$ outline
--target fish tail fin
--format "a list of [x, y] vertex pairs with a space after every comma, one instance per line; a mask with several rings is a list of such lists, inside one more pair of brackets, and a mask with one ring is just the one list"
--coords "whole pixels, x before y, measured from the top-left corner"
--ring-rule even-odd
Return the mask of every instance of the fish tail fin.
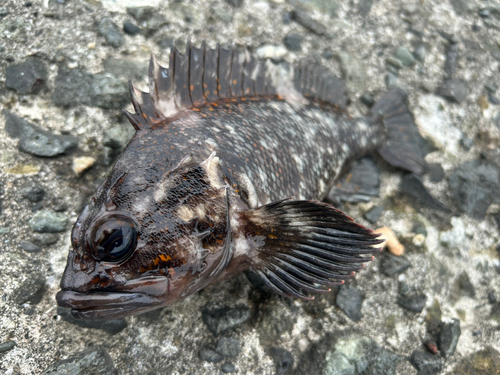
[[420, 147], [421, 136], [415, 123], [413, 116], [407, 106], [407, 92], [401, 88], [394, 88], [383, 96], [371, 109], [369, 115], [375, 122], [380, 121], [384, 124], [388, 137], [386, 142], [378, 151], [381, 157], [393, 166], [399, 168], [421, 175], [425, 172], [426, 166]]
[[354, 271], [364, 268], [364, 263], [373, 260], [372, 254], [379, 252], [381, 248], [376, 246], [382, 242], [374, 232], [356, 223], [342, 212], [325, 203], [315, 201], [297, 200], [284, 200], [265, 205], [242, 213], [246, 229], [246, 237], [250, 239], [249, 246], [255, 250], [252, 255], [250, 269], [257, 274], [275, 292], [285, 296], [309, 300], [314, 299], [309, 293], [325, 293], [330, 291], [329, 286], [342, 284], [346, 278], [354, 277]]

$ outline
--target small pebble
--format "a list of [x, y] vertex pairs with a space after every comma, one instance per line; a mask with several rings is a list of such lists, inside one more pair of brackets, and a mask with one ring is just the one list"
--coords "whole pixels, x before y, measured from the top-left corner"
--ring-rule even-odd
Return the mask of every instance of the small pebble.
[[235, 367], [232, 363], [226, 362], [221, 367], [221, 371], [224, 373], [231, 373], [235, 372], [236, 368]]
[[79, 176], [86, 170], [92, 167], [95, 163], [95, 158], [91, 157], [87, 157], [83, 156], [85, 157], [78, 157], [74, 158], [73, 163], [73, 170], [77, 176]]
[[244, 0], [226, 0], [228, 4], [236, 8], [240, 8], [243, 4]]
[[423, 234], [418, 234], [413, 237], [412, 242], [416, 247], [420, 247], [424, 245], [426, 238]]
[[386, 251], [380, 258], [380, 268], [381, 272], [387, 276], [391, 276], [400, 274], [407, 270], [411, 265], [410, 261], [404, 256], [397, 256], [392, 254]]
[[133, 36], [138, 35], [141, 31], [141, 29], [133, 23], [129, 21], [125, 21], [123, 24], [123, 29], [125, 33], [131, 36]]
[[405, 297], [409, 295], [411, 291], [410, 285], [407, 283], [405, 278], [403, 276], [405, 275], [403, 275], [399, 277], [400, 280], [398, 286], [398, 291], [401, 296]]
[[481, 17], [486, 18], [490, 16], [490, 9], [481, 9], [478, 11], [478, 15]]
[[29, 241], [23, 240], [24, 241], [20, 241], [20, 247], [25, 251], [29, 253], [37, 253], [43, 250], [40, 247]]
[[16, 346], [16, 342], [14, 341], [8, 341], [1, 344], [0, 345], [0, 353], [3, 353], [11, 350]]
[[10, 232], [10, 228], [6, 227], [0, 227], [0, 234], [9, 234]]
[[488, 83], [484, 85], [484, 89], [485, 88], [487, 92], [494, 94], [498, 89], [498, 86], [494, 83]]
[[51, 245], [57, 242], [59, 238], [59, 235], [55, 233], [35, 233], [33, 237], [33, 242], [34, 240], [35, 244], [42, 245]]
[[300, 51], [301, 49], [301, 44], [303, 39], [302, 35], [294, 33], [293, 33], [286, 35], [284, 39], [284, 44], [287, 49], [291, 51]]
[[423, 63], [425, 60], [427, 51], [426, 46], [424, 43], [420, 43], [415, 49], [414, 53], [413, 54], [415, 58], [419, 61]]
[[458, 44], [454, 43], [449, 43], [451, 44], [447, 45], [445, 53], [446, 57], [444, 69], [445, 73], [448, 78], [452, 78], [454, 75], [456, 71], [457, 62], [459, 53], [459, 49]]
[[442, 318], [442, 313], [440, 304], [438, 299], [435, 298], [428, 308], [426, 314], [425, 321], [428, 332], [434, 335], [440, 327], [441, 322]]
[[204, 361], [213, 363], [217, 363], [221, 362], [224, 358], [225, 357], [221, 354], [213, 350], [206, 347], [203, 347], [200, 351], [199, 353], [200, 359]]
[[317, 21], [313, 19], [306, 13], [300, 10], [293, 10], [291, 13], [291, 17], [294, 21], [298, 23], [307, 29], [318, 35], [324, 35], [327, 30], [325, 26]]
[[435, 88], [432, 82], [428, 81], [422, 81], [421, 84], [422, 89], [427, 92], [429, 93], [434, 92]]
[[107, 351], [102, 346], [94, 345], [83, 351], [71, 354], [70, 356], [64, 359], [60, 359], [56, 362], [51, 364], [49, 368], [43, 373], [47, 375], [82, 375], [93, 374], [98, 375], [109, 374], [109, 375], [118, 373], [118, 370], [115, 368], [113, 360]]
[[22, 197], [26, 198], [32, 202], [36, 203], [42, 201], [44, 197], [46, 192], [45, 191], [41, 186], [33, 182], [28, 182], [20, 187], [20, 192]]
[[373, 0], [361, 0], [359, 3], [359, 13], [362, 17], [366, 17], [369, 13], [371, 9], [373, 2]]
[[474, 144], [474, 143], [473, 139], [469, 138], [467, 135], [463, 134], [460, 140], [460, 145], [466, 150], [470, 150]]
[[[27, 303], [34, 305], [38, 304], [42, 299], [46, 289], [46, 277], [40, 269], [32, 268], [29, 270], [24, 271], [28, 276], [18, 284], [18, 285], [12, 292], [10, 296], [11, 300], [15, 303], [19, 305]], [[33, 260], [30, 265], [34, 263]]]
[[378, 248], [381, 247], [387, 247], [389, 252], [396, 256], [400, 256], [405, 252], [405, 248], [399, 241], [394, 233], [390, 228], [385, 227], [374, 230], [376, 231], [373, 232], [381, 234], [379, 238], [385, 241], [384, 243], [377, 245], [372, 246]]
[[246, 322], [251, 317], [251, 310], [245, 305], [237, 305], [239, 306], [231, 307], [227, 306], [213, 309], [207, 307], [202, 310], [202, 320], [207, 326], [207, 327], [213, 334], [218, 335], [230, 330]]
[[440, 351], [442, 355], [446, 358], [448, 358], [454, 354], [461, 334], [460, 321], [457, 319], [453, 319], [449, 322], [446, 322], [442, 327], [439, 336], [438, 342]]
[[494, 292], [492, 291], [491, 290], [488, 294], [488, 302], [491, 304], [495, 304], [497, 302], [497, 298]]
[[108, 44], [114, 47], [119, 47], [123, 45], [125, 41], [121, 34], [119, 29], [113, 21], [109, 17], [105, 17], [99, 22], [98, 26], [99, 34], [103, 36]]
[[39, 210], [35, 214], [29, 222], [30, 227], [36, 232], [47, 233], [61, 232], [65, 230], [68, 221], [68, 217], [65, 214], [46, 210]]
[[451, 102], [459, 104], [466, 100], [468, 92], [467, 84], [463, 81], [458, 79], [447, 79], [437, 90], [437, 94], [443, 97]]
[[368, 211], [363, 215], [365, 219], [369, 221], [370, 223], [374, 223], [378, 221], [383, 212], [383, 206], [376, 206], [374, 207]]
[[443, 366], [442, 361], [440, 357], [426, 352], [422, 352], [417, 350], [415, 350], [412, 354], [410, 361], [415, 368], [419, 371], [419, 374], [431, 375], [440, 373]]
[[428, 164], [429, 176], [429, 180], [434, 183], [440, 182], [445, 176], [445, 172], [441, 164], [437, 163], [430, 163], [432, 164]]
[[361, 310], [362, 309], [363, 297], [360, 291], [356, 287], [343, 285], [337, 295], [336, 300], [336, 305], [351, 319], [356, 322], [360, 321], [363, 316]]
[[[500, 187], [498, 183], [500, 176], [500, 171], [496, 165], [482, 159], [465, 161], [449, 174], [448, 179], [448, 191], [452, 201], [460, 210], [476, 220], [483, 220], [487, 213], [490, 204], [496, 202], [500, 194]], [[480, 186], [477, 185], [480, 180]]]
[[500, 100], [495, 96], [492, 93], [488, 93], [487, 95], [489, 104], [498, 105], [500, 104]]
[[387, 63], [394, 67], [394, 68], [398, 69], [402, 69], [404, 65], [403, 64], [400, 60], [394, 57], [390, 57], [387, 59]]
[[414, 294], [416, 295], [402, 296], [398, 297], [398, 304], [405, 309], [412, 312], [419, 313], [423, 310], [426, 304], [426, 302], [427, 298], [425, 294]]
[[416, 64], [416, 60], [412, 53], [406, 48], [402, 46], [398, 48], [394, 54], [394, 57], [399, 60], [402, 64], [403, 66], [408, 67]]
[[371, 108], [375, 102], [373, 95], [366, 93], [364, 93], [360, 98], [361, 102], [367, 106], [367, 107]]
[[387, 88], [391, 88], [397, 85], [398, 83], [398, 76], [393, 73], [389, 72], [385, 77], [385, 81], [386, 85]]
[[5, 109], [1, 111], [5, 117], [5, 129], [10, 137], [20, 139], [18, 146], [20, 150], [37, 156], [48, 157], [53, 157], [65, 153], [74, 148], [78, 145], [78, 138], [67, 135], [57, 135], [41, 128], [29, 122], [9, 111]]
[[8, 66], [5, 73], [5, 87], [13, 89], [20, 94], [37, 94], [43, 87], [47, 80], [47, 73], [44, 62], [38, 58], [32, 57], [21, 63]]

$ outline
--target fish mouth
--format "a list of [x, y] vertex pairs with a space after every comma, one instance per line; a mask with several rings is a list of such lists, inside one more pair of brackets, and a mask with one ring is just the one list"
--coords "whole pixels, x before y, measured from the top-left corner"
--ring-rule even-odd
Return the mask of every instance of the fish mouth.
[[147, 280], [135, 280], [124, 285], [116, 291], [98, 291], [80, 292], [73, 290], [61, 290], [56, 295], [57, 306], [65, 308], [70, 308], [72, 316], [77, 319], [115, 319], [138, 314], [158, 308], [165, 303], [168, 290], [168, 281], [165, 277], [154, 280], [150, 278]]
[[89, 293], [83, 293], [72, 291], [59, 291], [56, 296], [58, 306], [71, 309], [71, 315], [77, 319], [114, 319], [137, 314], [151, 310], [162, 304], [162, 300], [144, 294], [136, 293], [97, 292]]

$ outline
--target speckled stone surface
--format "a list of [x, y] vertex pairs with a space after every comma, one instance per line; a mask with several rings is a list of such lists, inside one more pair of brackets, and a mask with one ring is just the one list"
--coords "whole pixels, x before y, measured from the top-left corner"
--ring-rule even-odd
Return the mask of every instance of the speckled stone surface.
[[[441, 374], [478, 374], [484, 364], [492, 374], [498, 371], [500, 344], [500, 200], [499, 196], [500, 156], [500, 91], [500, 7], [494, 2], [471, 0], [355, 0], [351, 1], [289, 0], [174, 1], [113, 0], [17, 0], [0, 4], [0, 106], [33, 125], [45, 140], [71, 140], [71, 147], [45, 155], [31, 151], [42, 144], [35, 135], [7, 129], [4, 114], [0, 121], [0, 372], [8, 374], [76, 373], [159, 374], [216, 374], [233, 370], [239, 374], [303, 374], [305, 368], [310, 375], [359, 373], [415, 375], [424, 367]], [[236, 42], [274, 58], [293, 62], [308, 57], [326, 66], [346, 81], [351, 97], [350, 115], [360, 115], [387, 90], [386, 83], [407, 88], [411, 109], [423, 138], [426, 160], [440, 176], [430, 173], [417, 181], [374, 157], [380, 176], [379, 196], [356, 203], [344, 203], [342, 209], [364, 225], [391, 228], [406, 247], [404, 266], [398, 272], [388, 272], [387, 256], [383, 254], [356, 275], [345, 290], [355, 290], [362, 298], [353, 321], [337, 304], [338, 289], [309, 303], [277, 297], [242, 274], [222, 284], [212, 286], [170, 307], [115, 322], [108, 326], [101, 322], [78, 324], [54, 303], [70, 243], [70, 227], [132, 134], [120, 107], [131, 110], [126, 91], [127, 77], [131, 77], [140, 89], [147, 88], [146, 73], [151, 52], [164, 64], [174, 41], [182, 52], [189, 37], [195, 46], [205, 40], [211, 45]], [[34, 90], [33, 74], [15, 85], [29, 90], [9, 88], [19, 65], [35, 58], [44, 74]], [[84, 156], [95, 159], [95, 165], [77, 176], [72, 164]], [[374, 207], [384, 207], [374, 225], [363, 217]], [[222, 359], [217, 362], [203, 361], [200, 351], [209, 349]], [[243, 311], [244, 319], [232, 319], [214, 312]], [[285, 37], [300, 34], [300, 48], [291, 48]], [[45, 193], [30, 199], [25, 187], [35, 186]], [[42, 251], [26, 252], [23, 240], [39, 245]], [[403, 308], [401, 301], [412, 301], [418, 296], [418, 308]], [[229, 350], [219, 342], [238, 342], [239, 350]], [[35, 227], [30, 223], [43, 216], [45, 224]], [[127, 9], [147, 5], [153, 8]]]

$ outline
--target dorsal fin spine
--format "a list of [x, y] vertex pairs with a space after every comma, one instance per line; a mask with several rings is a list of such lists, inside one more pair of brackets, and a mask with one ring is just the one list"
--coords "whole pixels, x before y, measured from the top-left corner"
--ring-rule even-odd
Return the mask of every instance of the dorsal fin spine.
[[136, 113], [140, 113], [141, 110], [140, 107], [136, 93], [136, 89], [132, 82], [133, 81], [129, 78], [128, 82], [129, 84], [129, 91], [130, 93], [133, 106]]
[[194, 104], [193, 97], [192, 99], [191, 84], [191, 67], [193, 62], [192, 61], [192, 48], [191, 41], [192, 40], [188, 39], [186, 48], [187, 62], [187, 68], [186, 68], [188, 73], [187, 76], [187, 90], [191, 104], [192, 105]]
[[205, 90], [205, 71], [206, 47], [207, 49], [205, 40], [204, 42], [203, 40], [201, 46], [203, 63], [202, 76], [202, 80], [201, 78], [202, 86], [202, 92], [206, 102], [207, 99], [207, 96]]
[[216, 84], [217, 90], [217, 97], [220, 98], [220, 78], [219, 74], [220, 60], [220, 49], [221, 51], [220, 43], [217, 43], [216, 46], [215, 51], [216, 49], [216, 57], [217, 55], [216, 62], [216, 80], [217, 86]]

